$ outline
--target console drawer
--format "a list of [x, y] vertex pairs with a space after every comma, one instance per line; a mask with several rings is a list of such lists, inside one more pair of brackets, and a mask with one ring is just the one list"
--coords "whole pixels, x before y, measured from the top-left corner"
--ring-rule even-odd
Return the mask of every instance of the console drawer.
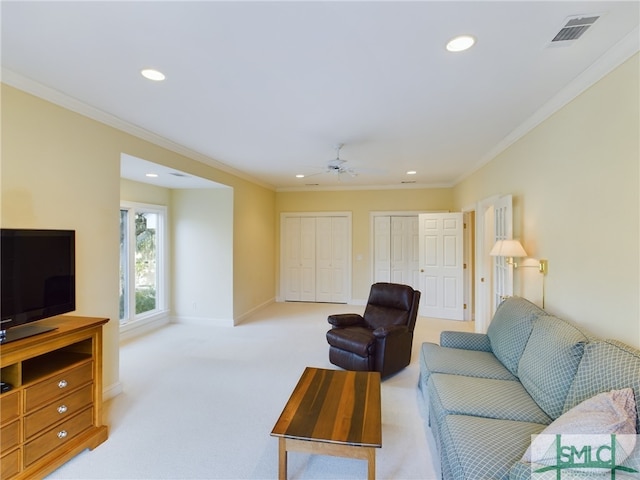
[[35, 439], [25, 444], [24, 451], [24, 465], [27, 467], [48, 453], [59, 448], [64, 444], [92, 426], [93, 422], [93, 408], [88, 408], [61, 424], [51, 429], [47, 432]]
[[26, 415], [24, 418], [25, 439], [29, 440], [32, 436], [58, 422], [74, 415], [81, 410], [91, 404], [93, 399], [92, 390], [92, 384], [89, 384], [79, 390], [62, 397], [33, 413]]
[[93, 365], [90, 360], [84, 363], [59, 372], [25, 389], [25, 413], [29, 413], [38, 407], [56, 399], [70, 391], [84, 384], [91, 382], [93, 378]]
[[2, 427], [0, 431], [0, 451], [5, 452], [19, 445], [20, 441], [20, 420], [15, 420], [14, 422], [9, 424]]
[[8, 422], [19, 417], [20, 413], [20, 403], [19, 392], [15, 392], [2, 394], [0, 397], [0, 424], [3, 425]]
[[18, 474], [20, 470], [20, 450], [18, 449], [14, 451], [2, 456], [0, 459], [0, 478], [4, 479], [8, 479]]

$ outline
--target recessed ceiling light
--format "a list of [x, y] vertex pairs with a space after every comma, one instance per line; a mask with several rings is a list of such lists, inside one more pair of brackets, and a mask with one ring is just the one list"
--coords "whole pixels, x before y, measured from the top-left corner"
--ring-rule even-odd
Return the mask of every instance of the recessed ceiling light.
[[306, 176], [303, 174], [298, 174], [297, 173], [296, 178], [303, 178]]
[[157, 70], [153, 69], [143, 69], [142, 71], [141, 69], [141, 74], [146, 78], [150, 80], [157, 81], [161, 81], [165, 79], [165, 75], [161, 72]]
[[158, 176], [158, 174], [152, 173], [148, 173], [144, 176], [152, 178], [157, 178]]
[[446, 46], [446, 49], [451, 52], [460, 52], [466, 50], [470, 48], [474, 45], [476, 41], [474, 37], [470, 35], [461, 35], [456, 37], [455, 37], [448, 42]]
[[411, 171], [407, 171], [406, 174], [409, 175], [413, 175], [417, 174], [417, 172], [413, 170], [409, 170]]

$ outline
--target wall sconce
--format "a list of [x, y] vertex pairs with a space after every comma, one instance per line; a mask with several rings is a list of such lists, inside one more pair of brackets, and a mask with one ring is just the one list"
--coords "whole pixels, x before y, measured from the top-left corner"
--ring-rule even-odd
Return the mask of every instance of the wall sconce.
[[512, 265], [516, 268], [519, 266], [513, 260], [514, 257], [527, 257], [527, 254], [519, 241], [515, 240], [497, 240], [489, 254], [491, 256], [496, 256], [507, 257], [507, 264]]
[[[527, 257], [527, 254], [519, 241], [515, 240], [498, 240], [495, 244], [490, 252], [490, 256], [500, 256], [507, 257], [507, 264], [512, 264], [514, 268], [518, 268], [517, 264], [513, 262], [513, 257]], [[544, 260], [539, 260], [538, 268], [540, 273], [544, 275], [548, 274], [548, 260], [542, 259]], [[531, 267], [535, 265], [526, 265], [523, 267]]]

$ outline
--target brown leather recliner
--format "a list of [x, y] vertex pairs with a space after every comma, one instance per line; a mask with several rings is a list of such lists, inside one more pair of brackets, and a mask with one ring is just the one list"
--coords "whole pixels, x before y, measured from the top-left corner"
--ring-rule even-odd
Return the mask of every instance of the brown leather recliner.
[[372, 285], [368, 301], [363, 315], [350, 313], [330, 315], [327, 320], [333, 327], [327, 332], [326, 337], [330, 346], [329, 357], [331, 363], [347, 370], [366, 371], [378, 371], [383, 378], [399, 371], [410, 364], [413, 334], [419, 306], [420, 292], [406, 285], [387, 283], [377, 283]]

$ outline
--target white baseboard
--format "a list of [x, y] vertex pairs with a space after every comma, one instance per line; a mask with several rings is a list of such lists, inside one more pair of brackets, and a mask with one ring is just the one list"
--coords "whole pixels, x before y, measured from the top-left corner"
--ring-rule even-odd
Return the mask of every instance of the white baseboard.
[[184, 324], [188, 325], [209, 326], [234, 326], [234, 322], [233, 318], [219, 318], [203, 317], [181, 316], [175, 316], [171, 318], [171, 323]]
[[103, 401], [106, 401], [115, 397], [123, 392], [123, 387], [122, 383], [119, 381], [103, 389]]
[[273, 303], [275, 303], [275, 300], [276, 299], [272, 298], [255, 307], [247, 312], [246, 312], [237, 318], [234, 319], [234, 325], [237, 325], [248, 318], [249, 316]]

